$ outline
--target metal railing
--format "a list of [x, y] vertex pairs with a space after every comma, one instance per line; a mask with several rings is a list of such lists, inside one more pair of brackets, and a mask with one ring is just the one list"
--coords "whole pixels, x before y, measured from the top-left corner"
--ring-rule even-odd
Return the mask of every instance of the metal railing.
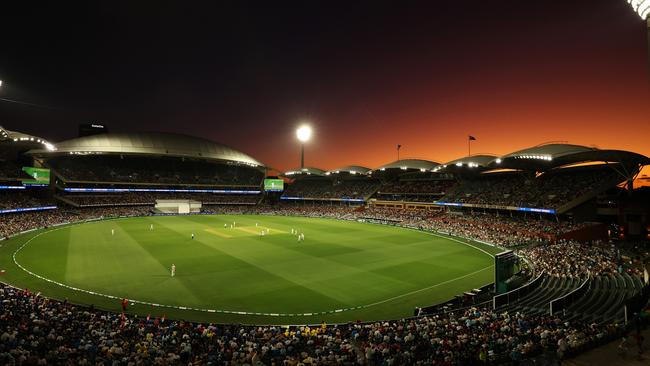
[[589, 274], [586, 280], [576, 289], [563, 296], [558, 298], [551, 301], [549, 305], [550, 315], [553, 316], [554, 312], [560, 311], [565, 309], [569, 305], [575, 302], [575, 300], [581, 297], [589, 290], [591, 286], [587, 286], [591, 279], [591, 275]]
[[544, 270], [534, 279], [527, 284], [518, 288], [502, 294], [494, 296], [493, 301], [493, 309], [495, 309], [506, 304], [510, 304], [511, 302], [516, 301], [525, 296], [535, 289], [542, 281]]

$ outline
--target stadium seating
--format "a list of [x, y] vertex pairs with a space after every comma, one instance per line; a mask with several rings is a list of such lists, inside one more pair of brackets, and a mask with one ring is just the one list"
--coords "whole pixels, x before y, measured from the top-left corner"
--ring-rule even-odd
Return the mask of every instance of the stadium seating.
[[38, 207], [46, 206], [54, 204], [54, 200], [48, 197], [47, 192], [27, 190], [0, 190], [0, 210], [7, 209]]
[[285, 197], [296, 197], [316, 199], [366, 199], [376, 191], [379, 186], [379, 181], [372, 179], [329, 179], [324, 178], [309, 178], [297, 179], [287, 187], [283, 195]]
[[262, 198], [260, 194], [223, 194], [201, 193], [173, 193], [151, 192], [128, 192], [126, 193], [98, 194], [72, 194], [58, 195], [57, 198], [74, 206], [79, 207], [106, 206], [150, 205], [154, 205], [158, 199], [187, 199], [199, 201], [206, 205], [233, 204], [237, 205], [242, 204], [257, 204]]
[[558, 208], [594, 190], [612, 187], [619, 183], [623, 180], [617, 172], [606, 167], [584, 167], [586, 168], [563, 169], [548, 172], [537, 177], [529, 176], [519, 173], [495, 174], [484, 175], [470, 179], [465, 179], [441, 199], [446, 202], [469, 203], [473, 204], [524, 207]]
[[599, 345], [621, 335], [625, 329], [618, 325], [587, 324], [579, 321], [566, 321], [554, 317], [504, 313], [482, 308], [472, 308], [449, 313], [399, 320], [335, 325], [297, 326], [288, 327], [270, 326], [216, 325], [117, 314], [46, 299], [30, 292], [0, 285], [0, 317], [3, 332], [0, 336], [0, 364], [51, 364], [60, 363], [81, 365], [100, 364], [227, 364], [235, 365], [278, 364], [327, 364], [408, 365], [417, 363], [455, 365], [517, 362], [543, 353], [560, 351], [565, 356]]
[[435, 180], [431, 179], [423, 180], [398, 180], [385, 181], [378, 190], [378, 192], [373, 196], [379, 200], [401, 201], [418, 202], [432, 202], [439, 199], [455, 185], [455, 182], [451, 180]]
[[140, 183], [172, 185], [240, 186], [249, 186], [260, 187], [262, 182], [263, 174], [260, 170], [244, 166], [212, 163], [205, 161], [196, 161], [177, 158], [130, 157], [126, 159], [116, 156], [79, 156], [74, 158], [60, 157], [50, 159], [47, 164], [68, 181], [101, 182], [130, 183]]

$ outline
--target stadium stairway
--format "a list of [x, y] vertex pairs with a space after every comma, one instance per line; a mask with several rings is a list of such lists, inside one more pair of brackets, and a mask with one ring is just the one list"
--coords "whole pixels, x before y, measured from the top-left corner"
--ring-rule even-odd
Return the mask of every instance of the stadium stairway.
[[545, 274], [542, 282], [538, 288], [522, 298], [518, 301], [507, 305], [501, 308], [501, 310], [512, 312], [519, 312], [534, 315], [549, 314], [550, 302], [567, 294], [575, 290], [582, 284], [583, 280], [579, 278], [550, 276]]
[[616, 273], [609, 275], [597, 276], [590, 281], [589, 290], [580, 298], [563, 310], [563, 316], [570, 320], [581, 320], [587, 322], [592, 322], [601, 323], [622, 321], [624, 318], [624, 312], [623, 307], [626, 300], [640, 292], [643, 287], [641, 280], [638, 276], [632, 276], [626, 273], [621, 274]]

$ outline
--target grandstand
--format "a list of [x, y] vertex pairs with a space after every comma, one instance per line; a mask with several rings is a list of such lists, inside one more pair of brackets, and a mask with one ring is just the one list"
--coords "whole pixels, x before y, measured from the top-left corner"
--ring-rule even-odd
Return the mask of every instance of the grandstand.
[[377, 189], [381, 182], [368, 175], [370, 169], [358, 166], [347, 166], [327, 171], [315, 168], [307, 168], [292, 170], [285, 172], [284, 176], [291, 179], [291, 183], [280, 198], [281, 200], [302, 201], [319, 201], [355, 203], [365, 202]]
[[[265, 363], [310, 359], [315, 363], [354, 363], [367, 357], [369, 363], [412, 364], [419, 361], [459, 364], [475, 363], [484, 348], [493, 363], [538, 357], [570, 339], [569, 353], [576, 353], [623, 335], [647, 304], [650, 291], [643, 270], [649, 259], [647, 205], [639, 204], [643, 189], [633, 191], [632, 181], [642, 166], [650, 163], [649, 158], [635, 153], [556, 143], [542, 145], [499, 156], [484, 153], [441, 163], [420, 159], [403, 159], [375, 168], [351, 165], [328, 170], [309, 167], [282, 173], [288, 184], [281, 195], [264, 194], [262, 185], [268, 169], [258, 160], [229, 147], [200, 138], [166, 133], [117, 133], [92, 135], [52, 144], [43, 139], [0, 128], [0, 233], [6, 254], [24, 238], [54, 231], [48, 228], [112, 218], [154, 217], [156, 202], [186, 202], [215, 217], [246, 214], [274, 224], [283, 218], [296, 218], [307, 228], [311, 218], [337, 219], [336, 223], [373, 223], [432, 234], [437, 238], [475, 246], [489, 255], [510, 248], [522, 261], [504, 294], [496, 294], [491, 284], [478, 288], [454, 287], [456, 296], [445, 301], [418, 304], [413, 318], [381, 321], [282, 328], [162, 320], [159, 308], [138, 307], [154, 314], [153, 318], [96, 309], [89, 293], [65, 302], [35, 296], [39, 282], [11, 275], [3, 278], [19, 287], [29, 285], [31, 293], [2, 284], [0, 294], [4, 313], [23, 314], [30, 330], [37, 324], [45, 329], [74, 329], [93, 345], [75, 352], [65, 351], [79, 346], [71, 337], [30, 351], [27, 332], [5, 332], [15, 348], [44, 358], [65, 355], [73, 363], [110, 362], [118, 352], [131, 362], [144, 362], [138, 344], [151, 341], [152, 357], [162, 363], [251, 362], [251, 349], [259, 349], [258, 361]], [[299, 248], [276, 246], [275, 251], [297, 255], [301, 263], [314, 258], [337, 267], [345, 254], [354, 257], [359, 250], [344, 243], [327, 243], [316, 240]], [[405, 253], [416, 258], [409, 267], [397, 263], [392, 270], [397, 279], [378, 272], [369, 274], [388, 282], [420, 277], [429, 271], [413, 253]], [[23, 185], [30, 178], [21, 167], [50, 169], [50, 184]], [[227, 319], [273, 324], [273, 318], [232, 313], [205, 319], [211, 323]], [[221, 246], [209, 243], [220, 250], [236, 250], [229, 255], [241, 264], [266, 253], [245, 254], [245, 245]], [[371, 236], [399, 244], [403, 240], [398, 231]], [[234, 235], [211, 227], [202, 231], [224, 240]], [[103, 336], [87, 331], [90, 322], [103, 328]], [[183, 318], [185, 313], [177, 306], [170, 317]], [[0, 362], [8, 362], [7, 350], [0, 347]], [[356, 259], [371, 266], [378, 257]], [[156, 245], [167, 246], [162, 236], [151, 240]], [[282, 351], [278, 344], [291, 344], [294, 351]], [[300, 267], [289, 261], [287, 274]], [[238, 233], [257, 230], [257, 222]], [[38, 320], [47, 316], [56, 320], [46, 324]], [[191, 351], [181, 345], [191, 338]], [[13, 265], [7, 254], [2, 265]], [[338, 234], [352, 230], [341, 225]], [[377, 252], [387, 243], [375, 243]], [[387, 283], [372, 283], [379, 290]], [[279, 276], [267, 274], [263, 282]], [[209, 341], [215, 335], [223, 342]], [[355, 265], [344, 268], [358, 272]], [[419, 241], [405, 247], [419, 247]], [[237, 271], [227, 265], [223, 271]], [[254, 240], [263, 237], [254, 231]], [[6, 321], [8, 329], [17, 325]]]

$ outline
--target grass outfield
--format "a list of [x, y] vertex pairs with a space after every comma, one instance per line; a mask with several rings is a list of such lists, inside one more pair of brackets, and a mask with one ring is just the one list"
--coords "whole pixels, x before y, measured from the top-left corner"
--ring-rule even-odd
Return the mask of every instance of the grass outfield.
[[[148, 313], [176, 318], [215, 322], [297, 324], [397, 318], [410, 316], [415, 306], [425, 306], [447, 300], [461, 292], [493, 282], [493, 258], [486, 252], [495, 253], [498, 249], [474, 243], [470, 246], [454, 239], [396, 227], [335, 220], [294, 217], [235, 215], [144, 217], [101, 221], [65, 226], [27, 234], [0, 243], [0, 269], [7, 270], [0, 280], [52, 297], [116, 311], [120, 310], [119, 300], [67, 288], [56, 283], [92, 292], [170, 306], [164, 308], [137, 303], [128, 310], [141, 315]], [[299, 242], [291, 229], [297, 229], [305, 233], [305, 242]], [[169, 276], [172, 263], [176, 265], [176, 277]], [[12, 258], [15, 253], [15, 261], [37, 277], [17, 267]], [[262, 229], [269, 229], [268, 235], [260, 236]]]

